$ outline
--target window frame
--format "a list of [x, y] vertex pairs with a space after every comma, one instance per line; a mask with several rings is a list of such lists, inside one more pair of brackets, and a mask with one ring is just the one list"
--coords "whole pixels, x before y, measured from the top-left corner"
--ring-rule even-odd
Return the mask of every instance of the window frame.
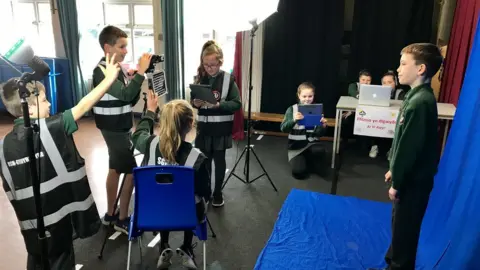
[[[135, 6], [151, 6], [153, 11], [153, 5], [152, 0], [104, 0], [102, 4], [103, 12], [103, 21], [104, 25], [113, 25], [127, 32], [128, 37], [129, 35], [130, 42], [129, 46], [130, 46], [131, 59], [128, 59], [127, 62], [131, 62], [131, 64], [136, 64], [135, 59], [135, 50], [136, 46], [135, 41], [135, 30], [150, 30], [154, 31], [154, 12], [151, 13], [153, 19], [151, 24], [135, 24]], [[109, 24], [107, 20], [106, 9], [108, 5], [126, 5], [128, 8], [128, 24]], [[155, 33], [152, 40], [155, 42]], [[155, 45], [151, 48], [155, 51]]]

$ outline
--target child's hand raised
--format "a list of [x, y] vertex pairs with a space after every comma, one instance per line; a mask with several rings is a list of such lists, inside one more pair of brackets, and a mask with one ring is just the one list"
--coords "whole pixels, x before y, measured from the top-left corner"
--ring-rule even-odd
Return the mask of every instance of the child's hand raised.
[[141, 75], [143, 75], [146, 71], [150, 65], [151, 60], [152, 56], [152, 54], [144, 53], [140, 58], [138, 64], [138, 73]]
[[320, 121], [321, 122], [323, 127], [326, 128], [327, 126], [327, 121], [328, 123], [327, 119], [324, 118], [322, 114], [322, 117]]
[[294, 120], [297, 121], [302, 120], [304, 117], [302, 113], [298, 112], [294, 115]]
[[120, 72], [120, 67], [118, 63], [115, 60], [116, 54], [113, 54], [112, 58], [107, 52], [106, 59], [105, 79], [110, 83], [112, 83], [118, 78], [119, 70]]
[[147, 110], [151, 111], [155, 113], [157, 109], [158, 105], [158, 97], [157, 95], [153, 90], [149, 89], [147, 96]]

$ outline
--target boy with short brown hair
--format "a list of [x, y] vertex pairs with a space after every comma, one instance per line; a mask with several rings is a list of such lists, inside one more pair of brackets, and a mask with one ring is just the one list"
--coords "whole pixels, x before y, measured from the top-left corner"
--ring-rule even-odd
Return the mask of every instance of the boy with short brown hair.
[[[131, 141], [131, 130], [133, 126], [133, 113], [132, 109], [139, 100], [141, 89], [144, 79], [144, 75], [150, 64], [151, 54], [145, 54], [140, 57], [136, 74], [130, 80], [126, 70], [122, 69], [117, 78], [108, 91], [93, 108], [96, 126], [101, 132], [107, 146], [109, 158], [109, 169], [106, 182], [107, 204], [107, 212], [102, 220], [104, 225], [109, 225], [113, 223], [115, 229], [128, 235], [128, 227], [129, 223], [128, 210], [130, 200], [133, 189], [133, 180], [132, 171], [136, 166], [136, 162], [133, 155], [133, 145]], [[106, 26], [101, 32], [99, 36], [99, 42], [102, 49], [105, 53], [116, 54], [116, 61], [120, 63], [123, 62], [127, 53], [128, 37], [124, 31], [114, 26]], [[105, 58], [102, 58], [93, 72], [93, 86], [95, 86], [103, 80], [104, 74]], [[120, 197], [120, 208], [118, 213], [113, 212], [115, 202], [117, 194], [119, 180], [121, 174], [126, 175]]]
[[[33, 194], [33, 182], [39, 181], [48, 250], [48, 258], [51, 269], [73, 269], [75, 265], [73, 246], [73, 235], [80, 238], [90, 237], [96, 233], [100, 226], [100, 220], [94, 199], [91, 193], [86, 173], [84, 160], [79, 154], [72, 136], [78, 129], [76, 122], [103, 96], [117, 76], [119, 71], [118, 65], [107, 54], [106, 61], [105, 78], [99, 85], [83, 98], [73, 108], [50, 117], [50, 104], [45, 95], [45, 88], [41, 82], [30, 82], [25, 85], [30, 96], [27, 98], [29, 114], [33, 124], [37, 123], [40, 131], [33, 134], [33, 143], [37, 161], [30, 161], [27, 145], [27, 133], [24, 127], [23, 111], [17, 84], [18, 78], [12, 78], [3, 85], [0, 90], [0, 96], [8, 111], [16, 117], [13, 128], [4, 138], [0, 138], [0, 177], [3, 183], [3, 188], [15, 211], [28, 254], [27, 270], [41, 269], [41, 249], [38, 239], [37, 220], [38, 216], [35, 210], [35, 198]], [[38, 162], [38, 179], [32, 179], [29, 166], [30, 162]]]
[[392, 241], [385, 257], [389, 269], [415, 269], [415, 263], [418, 241], [423, 217], [427, 207], [429, 198], [437, 168], [439, 158], [437, 123], [438, 118], [437, 103], [432, 89], [430, 85], [431, 79], [438, 71], [443, 61], [440, 50], [434, 44], [424, 43], [415, 43], [404, 48], [401, 52], [400, 66], [397, 71], [400, 84], [412, 87], [406, 95], [397, 120], [391, 154], [390, 169], [385, 176], [385, 181], [391, 183], [389, 191], [389, 198], [393, 201], [392, 220]]

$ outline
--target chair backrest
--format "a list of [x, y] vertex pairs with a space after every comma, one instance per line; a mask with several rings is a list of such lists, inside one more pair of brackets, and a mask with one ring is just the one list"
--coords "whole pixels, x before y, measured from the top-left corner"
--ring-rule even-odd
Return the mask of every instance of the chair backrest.
[[196, 213], [194, 189], [194, 169], [190, 167], [178, 166], [146, 166], [135, 168], [133, 171], [135, 190], [135, 202], [133, 219], [133, 224], [136, 224], [137, 229], [143, 231], [168, 230], [174, 231], [191, 230], [195, 228], [197, 224]]

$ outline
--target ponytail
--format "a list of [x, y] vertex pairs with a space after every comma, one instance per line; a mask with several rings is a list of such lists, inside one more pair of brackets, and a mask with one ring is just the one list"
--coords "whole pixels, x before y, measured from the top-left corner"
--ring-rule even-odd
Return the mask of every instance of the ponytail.
[[165, 160], [172, 164], [176, 164], [176, 154], [182, 142], [182, 139], [190, 130], [194, 119], [193, 114], [193, 109], [187, 101], [183, 100], [173, 100], [166, 104], [165, 104], [161, 111], [159, 135], [160, 138], [159, 149], [162, 156]]
[[216, 54], [217, 58], [217, 60], [221, 63], [223, 63], [223, 52], [219, 45], [213, 40], [208, 40], [202, 47], [202, 49], [200, 57], [200, 63], [198, 68], [197, 69], [197, 75], [195, 79], [195, 84], [200, 84], [201, 80], [201, 78], [205, 76], [206, 74], [205, 67], [204, 69], [203, 62], [203, 58], [208, 55], [215, 54]]

